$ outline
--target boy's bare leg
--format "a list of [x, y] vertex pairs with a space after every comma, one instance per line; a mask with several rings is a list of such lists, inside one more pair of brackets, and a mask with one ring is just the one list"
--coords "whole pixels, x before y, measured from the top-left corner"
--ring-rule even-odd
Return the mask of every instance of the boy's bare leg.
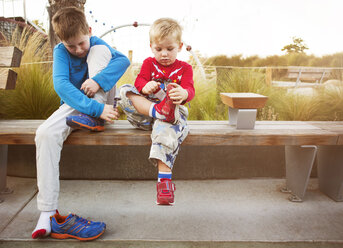
[[171, 169], [164, 163], [160, 160], [159, 159], [157, 163], [158, 169], [158, 171], [161, 172], [171, 172]]
[[132, 92], [128, 92], [127, 95], [127, 96], [131, 101], [136, 110], [141, 114], [148, 116], [149, 116], [149, 111], [152, 104], [153, 103], [144, 97], [136, 94]]

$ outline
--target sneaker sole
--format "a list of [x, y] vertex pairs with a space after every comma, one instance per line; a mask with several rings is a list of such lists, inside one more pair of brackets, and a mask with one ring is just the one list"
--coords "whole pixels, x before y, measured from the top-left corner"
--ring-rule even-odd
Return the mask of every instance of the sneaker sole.
[[81, 123], [80, 123], [73, 121], [69, 121], [67, 122], [68, 126], [69, 126], [73, 128], [80, 129], [86, 129], [92, 131], [97, 131], [99, 132], [104, 131], [104, 126], [100, 126], [90, 127]]
[[170, 202], [170, 201], [166, 199], [167, 200], [161, 200], [159, 203], [156, 199], [156, 204], [159, 205], [174, 205], [175, 203], [175, 199], [174, 202]]
[[49, 235], [53, 238], [58, 239], [63, 239], [72, 238], [77, 239], [81, 241], [88, 241], [96, 239], [102, 235], [105, 231], [105, 228], [101, 233], [95, 236], [87, 238], [83, 238], [76, 236], [68, 234], [64, 234], [52, 233]]
[[171, 206], [174, 206], [175, 202], [171, 203], [158, 203], [156, 200], [156, 205], [169, 206], [167, 205]]

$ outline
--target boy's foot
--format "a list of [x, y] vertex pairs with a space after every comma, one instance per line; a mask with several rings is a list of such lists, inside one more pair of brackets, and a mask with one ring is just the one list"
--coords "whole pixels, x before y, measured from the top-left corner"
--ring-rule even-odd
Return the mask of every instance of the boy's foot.
[[50, 220], [50, 216], [52, 216], [57, 212], [59, 211], [55, 210], [53, 211], [45, 211], [41, 212], [39, 219], [35, 228], [32, 233], [32, 237], [33, 239], [42, 238], [49, 235], [51, 231]]
[[70, 214], [67, 216], [62, 216], [56, 213], [55, 215], [51, 217], [51, 232], [50, 236], [53, 238], [60, 239], [74, 238], [82, 241], [93, 240], [100, 236], [104, 233], [106, 228], [106, 224], [102, 222], [95, 222], [89, 221], [78, 216], [74, 214]]
[[103, 119], [90, 117], [90, 116], [81, 113], [80, 115], [70, 116], [69, 115], [66, 119], [66, 124], [71, 127], [73, 128], [80, 129], [86, 129], [92, 131], [104, 131], [104, 126], [105, 122]]
[[157, 202], [155, 202], [159, 205], [172, 205], [174, 202], [174, 198], [175, 184], [169, 179], [162, 179], [160, 183], [159, 181], [157, 184]]
[[179, 120], [179, 105], [175, 105], [169, 96], [169, 91], [174, 88], [172, 85], [168, 85], [167, 88], [167, 94], [165, 98], [159, 103], [154, 105], [154, 109], [161, 115], [165, 116], [165, 119], [161, 120], [167, 122], [174, 124]]

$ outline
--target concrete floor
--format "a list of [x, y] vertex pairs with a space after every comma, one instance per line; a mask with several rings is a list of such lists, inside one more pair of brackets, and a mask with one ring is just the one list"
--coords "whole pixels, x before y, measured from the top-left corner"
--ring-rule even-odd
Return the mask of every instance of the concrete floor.
[[0, 206], [0, 247], [65, 247], [67, 243], [69, 247], [207, 247], [343, 247], [343, 202], [336, 202], [321, 193], [318, 189], [317, 180], [312, 179], [303, 203], [294, 203], [287, 200], [289, 195], [279, 192], [286, 180], [282, 179], [201, 180], [176, 180], [176, 202], [174, 206], [156, 206], [155, 201], [155, 181], [107, 181], [67, 180], [61, 181], [60, 205], [59, 210], [61, 214], [76, 213], [83, 217], [107, 223], [107, 231], [98, 240], [90, 242], [81, 242], [74, 240], [66, 240], [62, 241], [49, 238], [38, 240], [31, 240], [31, 233], [38, 219], [39, 213], [36, 208], [36, 195], [37, 191], [35, 179], [29, 179], [14, 177], [8, 177], [8, 186], [14, 190], [13, 194], [0, 196], [4, 201]]

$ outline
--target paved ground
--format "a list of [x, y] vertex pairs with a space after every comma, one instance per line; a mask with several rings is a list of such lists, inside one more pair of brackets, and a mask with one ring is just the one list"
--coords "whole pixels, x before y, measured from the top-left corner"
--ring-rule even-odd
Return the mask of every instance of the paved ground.
[[312, 179], [304, 203], [294, 203], [287, 200], [288, 195], [279, 191], [286, 180], [280, 179], [211, 180], [193, 181], [176, 181], [176, 204], [172, 206], [156, 206], [155, 201], [155, 181], [81, 181], [73, 180], [61, 182], [60, 207], [60, 214], [76, 213], [84, 217], [107, 223], [107, 229], [104, 235], [95, 242], [82, 242], [71, 240], [59, 241], [49, 238], [38, 241], [32, 241], [30, 237], [39, 215], [36, 209], [36, 180], [30, 179], [8, 177], [8, 185], [14, 190], [13, 194], [0, 196], [5, 200], [0, 206], [0, 247], [47, 247], [64, 247], [67, 243], [73, 247], [261, 247], [343, 247], [343, 202], [335, 202], [318, 191], [317, 181]]

